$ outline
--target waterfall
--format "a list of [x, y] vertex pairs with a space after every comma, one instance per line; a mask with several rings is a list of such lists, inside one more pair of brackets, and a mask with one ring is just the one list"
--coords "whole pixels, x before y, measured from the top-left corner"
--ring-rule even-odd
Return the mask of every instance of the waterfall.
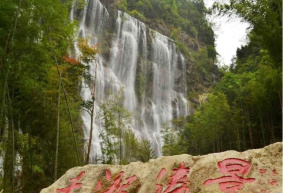
[[[149, 28], [143, 23], [124, 12], [118, 11], [115, 23], [115, 28], [113, 38], [110, 44], [112, 46], [106, 51], [110, 54], [106, 57], [101, 54], [97, 56], [97, 72], [95, 113], [99, 111], [98, 102], [101, 102], [108, 98], [109, 93], [114, 93], [123, 88], [123, 105], [132, 115], [131, 127], [137, 137], [144, 137], [150, 141], [154, 149], [157, 156], [162, 155], [162, 140], [161, 131], [165, 124], [170, 124], [170, 120], [178, 117], [185, 116], [189, 114], [188, 100], [186, 98], [187, 93], [186, 82], [186, 70], [185, 59], [177, 49], [173, 40]], [[105, 30], [109, 24], [111, 19], [107, 10], [98, 0], [87, 0], [84, 8], [78, 12], [73, 6], [71, 13], [71, 19], [75, 18], [79, 20], [78, 35], [80, 37], [87, 38], [91, 44], [99, 43], [105, 40]], [[92, 163], [96, 157], [101, 155], [101, 149], [99, 136], [99, 132], [103, 129], [100, 124], [99, 120], [95, 119], [94, 126], [91, 157]], [[87, 112], [82, 112], [82, 117], [84, 124], [85, 140], [88, 140], [90, 129], [90, 116]], [[81, 97], [85, 100], [91, 99], [91, 90], [86, 80], [83, 80]], [[93, 61], [90, 65], [89, 73], [94, 75], [95, 69], [95, 64]], [[75, 43], [76, 55], [80, 54]]]

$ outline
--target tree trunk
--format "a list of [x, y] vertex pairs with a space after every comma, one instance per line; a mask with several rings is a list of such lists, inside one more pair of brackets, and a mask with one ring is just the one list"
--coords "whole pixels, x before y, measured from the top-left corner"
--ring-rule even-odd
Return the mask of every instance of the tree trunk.
[[215, 140], [213, 140], [213, 153], [216, 153], [215, 146]]
[[242, 129], [243, 135], [243, 150], [246, 150], [246, 142], [245, 129], [245, 121], [243, 118], [242, 122], [242, 126], [243, 130]]
[[[71, 114], [70, 109], [69, 103], [66, 92], [63, 81], [62, 80], [62, 76], [60, 71], [59, 68], [58, 62], [55, 54], [55, 50], [54, 49], [52, 50], [54, 59], [56, 66], [58, 75], [60, 80], [60, 84], [61, 84], [64, 95], [64, 96], [67, 106], [68, 113], [69, 117], [72, 130], [72, 132], [74, 140], [75, 147], [78, 161], [78, 165], [80, 165], [79, 150], [78, 150], [76, 137], [73, 123]], [[50, 38], [49, 41], [50, 42], [51, 42]]]
[[8, 74], [5, 74], [5, 80], [3, 94], [2, 103], [0, 117], [0, 135], [2, 136], [4, 132], [5, 128], [5, 123], [4, 114], [5, 104], [6, 96], [6, 92], [7, 84]]
[[11, 102], [9, 89], [7, 85], [7, 95], [9, 107], [11, 121], [11, 125], [12, 139], [12, 193], [14, 193], [15, 189], [15, 177], [14, 173], [15, 163], [15, 141], [14, 124], [12, 108]]
[[89, 164], [90, 156], [90, 152], [92, 143], [93, 129], [94, 116], [95, 94], [96, 86], [97, 70], [97, 62], [95, 62], [96, 65], [95, 70], [95, 74], [93, 84], [92, 100], [92, 104], [91, 115], [90, 114], [91, 118], [90, 132], [89, 137], [90, 135], [88, 146], [87, 159], [86, 164]]
[[240, 136], [240, 129], [237, 124], [236, 122], [237, 127], [236, 125], [237, 129], [237, 143], [238, 151], [241, 151], [241, 147]]
[[280, 104], [282, 110], [282, 98], [281, 93], [278, 93]]
[[90, 135], [89, 139], [88, 148], [87, 157], [86, 164], [89, 164], [90, 156], [90, 152], [92, 143], [93, 129], [94, 112], [94, 101], [93, 99], [93, 104], [92, 104], [93, 106], [92, 107], [90, 116], [91, 116], [90, 132], [89, 137]]
[[271, 115], [269, 115], [270, 122], [271, 126], [270, 125], [271, 139], [271, 143], [274, 143], [275, 141], [275, 136], [273, 122]]
[[254, 146], [252, 133], [252, 129], [250, 119], [248, 110], [247, 109], [246, 113], [248, 120], [248, 124], [249, 134], [251, 147], [253, 150]]
[[75, 131], [73, 123], [71, 114], [70, 109], [70, 108], [67, 96], [62, 79], [61, 80], [61, 85], [63, 90], [64, 96], [67, 106], [69, 117], [71, 125], [73, 135], [75, 147], [78, 161], [79, 166], [80, 164], [79, 152], [78, 148], [77, 143], [75, 132]]
[[118, 117], [119, 124], [118, 128], [119, 127], [120, 134], [119, 139], [120, 137], [119, 143], [120, 141], [120, 148], [119, 146], [120, 152], [119, 150], [120, 156], [120, 166], [122, 163], [122, 133], [121, 122], [120, 118], [121, 120], [120, 114], [119, 112], [119, 119]]
[[59, 83], [58, 93], [58, 97], [57, 112], [57, 127], [56, 144], [56, 148], [55, 159], [54, 176], [54, 181], [58, 180], [57, 179], [58, 163], [58, 157], [59, 143], [60, 127], [60, 96], [61, 88], [61, 84]]
[[222, 152], [223, 150], [223, 136], [221, 134], [220, 139], [220, 151], [218, 152]]
[[231, 150], [232, 149], [231, 144], [230, 134], [230, 130], [228, 126], [227, 130], [228, 128], [228, 134], [229, 146], [229, 150]]
[[31, 137], [29, 132], [28, 134], [29, 146], [29, 150], [30, 162], [31, 178], [33, 181], [33, 160], [32, 156], [31, 143], [31, 138], [30, 140]]
[[267, 145], [266, 144], [265, 139], [265, 134], [263, 125], [262, 116], [262, 112], [260, 109], [260, 123], [262, 131], [263, 142], [263, 146]]

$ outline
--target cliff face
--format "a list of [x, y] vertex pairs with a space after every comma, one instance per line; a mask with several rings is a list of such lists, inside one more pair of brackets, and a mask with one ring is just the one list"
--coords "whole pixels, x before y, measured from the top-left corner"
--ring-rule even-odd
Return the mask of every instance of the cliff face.
[[101, 2], [111, 13], [110, 15], [116, 15], [112, 13], [118, 12], [117, 9], [129, 14], [131, 16], [146, 24], [150, 28], [174, 40], [177, 48], [184, 56], [187, 69], [188, 96], [191, 102], [200, 103], [197, 101], [198, 95], [210, 88], [219, 77], [219, 72], [217, 67], [215, 64], [216, 56], [214, 32], [211, 27], [211, 24], [206, 21], [206, 9], [202, 0], [197, 1], [179, 0], [178, 1], [172, 0], [165, 1], [147, 0], [117, 0], [113, 1], [107, 0], [101, 0]]
[[97, 192], [130, 192], [134, 193], [177, 192], [207, 193], [226, 192], [234, 193], [239, 192], [245, 193], [258, 192], [282, 193], [282, 143], [276, 143], [262, 149], [258, 149], [242, 152], [230, 151], [202, 156], [181, 155], [168, 157], [161, 157], [155, 160], [151, 160], [147, 163], [136, 162], [126, 166], [96, 165], [90, 165], [74, 168], [70, 170], [56, 182], [48, 188], [42, 190], [41, 193], [64, 192], [82, 192], [86, 193]]
[[[175, 119], [189, 116], [194, 109], [193, 104], [198, 104], [198, 95], [206, 91], [213, 84], [217, 70], [213, 63], [213, 57], [209, 59], [209, 47], [213, 47], [214, 43], [213, 33], [209, 35], [202, 35], [206, 31], [200, 26], [207, 26], [202, 5], [188, 1], [172, 2], [138, 1], [105, 1], [93, 0], [88, 2], [82, 7], [75, 4], [72, 10], [71, 18], [79, 21], [78, 37], [89, 39], [90, 44], [100, 44], [102, 52], [97, 58], [97, 72], [95, 113], [99, 112], [99, 103], [103, 102], [112, 94], [122, 90], [123, 105], [132, 115], [130, 127], [137, 137], [147, 139], [151, 144], [156, 156], [161, 156], [162, 140], [161, 131]], [[99, 135], [103, 125], [97, 118], [94, 122], [92, 161], [101, 157], [102, 153]], [[91, 97], [92, 83], [88, 80], [83, 80], [82, 93], [83, 101], [89, 101]], [[82, 116], [85, 126], [85, 138], [88, 138], [90, 127], [90, 116], [84, 112]], [[89, 72], [94, 78], [96, 69], [95, 63], [91, 63]], [[74, 55], [80, 55], [77, 50]], [[212, 39], [207, 42], [206, 37]], [[169, 7], [175, 5], [173, 10]]]
[[[169, 124], [172, 119], [188, 116], [192, 110], [189, 100], [189, 94], [193, 93], [192, 88], [195, 84], [189, 83], [197, 81], [190, 72], [192, 68], [190, 53], [204, 47], [204, 43], [200, 48], [191, 49], [189, 44], [197, 41], [180, 29], [181, 31], [175, 33], [176, 37], [181, 37], [176, 39], [182, 41], [182, 36], [185, 43], [183, 44], [167, 36], [170, 32], [176, 28], [171, 24], [165, 24], [161, 18], [149, 19], [151, 18], [141, 17], [147, 24], [131, 16], [132, 15], [141, 16], [137, 10], [131, 11], [127, 10], [131, 15], [118, 9], [124, 9], [119, 2], [110, 3], [106, 1], [102, 3], [98, 0], [87, 1], [83, 8], [75, 4], [71, 12], [71, 19], [75, 19], [79, 21], [78, 34], [80, 38], [88, 39], [91, 44], [101, 44], [102, 53], [97, 58], [97, 68], [95, 63], [89, 63], [89, 72], [92, 77], [97, 76], [95, 94], [96, 92], [95, 115], [96, 118], [99, 111], [99, 103], [103, 102], [112, 94], [122, 90], [123, 106], [131, 113], [132, 117], [130, 126], [135, 135], [149, 140], [157, 156], [161, 156], [162, 139], [161, 132], [165, 124]], [[100, 141], [99, 137], [102, 125], [99, 119], [95, 119], [94, 124], [92, 160], [96, 159], [102, 155]], [[82, 92], [83, 100], [87, 101], [91, 100], [92, 80], [83, 80]], [[82, 116], [85, 126], [85, 137], [88, 138], [90, 127], [90, 115], [84, 112]], [[73, 54], [77, 56], [80, 54], [77, 48]], [[182, 45], [185, 50], [189, 50], [187, 53], [182, 50]], [[199, 89], [202, 93], [205, 90]], [[149, 27], [154, 27], [156, 31]]]

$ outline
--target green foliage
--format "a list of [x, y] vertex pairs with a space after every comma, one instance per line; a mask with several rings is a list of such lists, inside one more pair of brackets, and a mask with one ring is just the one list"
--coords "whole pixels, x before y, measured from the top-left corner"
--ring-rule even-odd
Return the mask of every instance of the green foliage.
[[165, 126], [164, 130], [162, 130], [162, 134], [164, 142], [164, 144], [162, 148], [162, 154], [165, 156], [176, 155], [180, 153], [179, 145], [175, 143], [179, 140], [179, 137], [174, 129], [169, 127], [170, 126]]
[[[279, 11], [282, 5], [277, 0], [271, 1], [262, 0], [254, 2], [248, 0], [240, 1], [232, 0], [229, 5], [214, 4], [223, 13], [233, 11], [244, 19], [250, 22], [252, 29], [248, 35], [251, 41], [247, 45], [237, 49], [237, 55], [230, 68], [224, 66], [221, 70], [222, 78], [214, 87], [209, 96], [207, 101], [202, 102], [200, 107], [196, 111], [188, 120], [186, 124], [175, 139], [176, 143], [174, 143], [171, 135], [165, 136], [165, 144], [164, 149], [166, 154], [185, 153], [196, 154], [203, 154], [231, 149], [242, 151], [252, 148], [259, 148], [274, 142], [282, 141], [282, 79], [281, 64], [281, 47], [277, 46], [282, 43], [282, 37], [278, 31], [282, 26]], [[208, 58], [214, 59], [215, 55], [214, 48], [207, 46], [207, 52], [192, 53], [194, 59], [199, 61], [196, 67], [203, 74], [207, 73], [204, 64], [209, 62]], [[190, 95], [197, 95], [195, 92]]]
[[138, 140], [138, 146], [136, 152], [137, 154], [135, 159], [138, 161], [146, 162], [150, 160], [151, 159], [157, 158], [156, 157], [156, 156], [151, 144], [147, 139], [142, 138]]
[[252, 30], [249, 36], [251, 40], [259, 43], [264, 49], [268, 50], [270, 56], [274, 63], [275, 67], [279, 70], [283, 69], [281, 65], [282, 63], [282, 0], [259, 0], [255, 1], [247, 0], [231, 0], [229, 4], [220, 4], [218, 3], [214, 4], [214, 9], [218, 10], [221, 13], [234, 13], [236, 14], [251, 24]]
[[[38, 192], [49, 184], [53, 183], [54, 169], [56, 126], [58, 88], [59, 82], [58, 74], [56, 66], [56, 61], [58, 62], [68, 99], [71, 113], [79, 140], [80, 149], [82, 149], [82, 140], [80, 113], [80, 105], [81, 101], [79, 93], [80, 89], [77, 85], [80, 81], [81, 75], [83, 68], [70, 62], [66, 62], [61, 58], [67, 55], [73, 43], [73, 37], [75, 24], [69, 21], [69, 8], [73, 1], [45, 0], [47, 1], [34, 0], [32, 1], [0, 1], [0, 34], [0, 50], [1, 54], [0, 65], [0, 118], [1, 142], [6, 144], [3, 151], [6, 151], [4, 170], [4, 177], [2, 186], [0, 188], [4, 188], [6, 193], [13, 192], [13, 189], [20, 192]], [[65, 101], [61, 102], [60, 115], [61, 113], [60, 129], [59, 170], [59, 175], [64, 174], [66, 170], [77, 165], [77, 160], [75, 152], [74, 143], [70, 129], [70, 124]], [[17, 175], [13, 177], [13, 161], [17, 165], [19, 161], [22, 167], [21, 172], [17, 171]]]
[[137, 91], [136, 90], [139, 99], [142, 99], [143, 95], [145, 91], [146, 85], [145, 86], [146, 82], [146, 78], [142, 73], [138, 73], [137, 81], [138, 83], [136, 87]]
[[86, 1], [82, 0], [79, 0], [75, 1], [75, 7], [80, 10], [83, 9], [86, 4]]
[[136, 10], [132, 10], [129, 14], [134, 17], [140, 20], [140, 21], [144, 21], [145, 23], [146, 19], [146, 18], [143, 14]]
[[196, 155], [224, 151], [230, 149], [241, 151], [251, 148], [259, 148], [274, 142], [281, 141], [282, 131], [281, 90], [282, 82], [277, 73], [278, 71], [270, 66], [271, 61], [267, 52], [263, 50], [256, 55], [250, 54], [244, 60], [241, 56], [236, 62], [236, 66], [229, 71], [223, 70], [223, 76], [220, 82], [214, 86], [213, 93], [209, 95], [208, 100], [203, 103], [189, 119], [177, 137], [173, 138], [171, 130], [169, 134], [164, 136], [165, 142], [163, 150], [166, 155], [185, 153]]
[[188, 53], [189, 55], [189, 50], [187, 46], [183, 43], [181, 42], [177, 42], [177, 46], [179, 50], [183, 53], [187, 55]]
[[207, 46], [207, 52], [208, 58], [215, 59], [216, 59], [217, 53], [215, 47], [211, 46]]
[[78, 44], [79, 50], [80, 48], [81, 56], [80, 54], [79, 59], [86, 63], [88, 63], [95, 60], [96, 59], [96, 55], [100, 52], [100, 48], [99, 45], [89, 45], [88, 40], [86, 39], [80, 39]]
[[194, 154], [214, 152], [222, 150], [221, 147], [222, 139], [224, 132], [230, 124], [229, 125], [229, 121], [232, 116], [230, 107], [228, 103], [225, 95], [221, 93], [216, 93], [209, 96], [209, 101], [201, 106], [190, 119], [191, 121], [186, 124], [184, 132], [185, 132], [184, 137], [187, 139], [191, 138], [191, 140], [188, 140], [188, 149], [190, 153]]
[[35, 165], [33, 167], [33, 172], [36, 173], [44, 173], [44, 172], [39, 166]]
[[136, 9], [140, 11], [140, 12], [146, 14], [144, 13], [149, 13], [153, 11], [154, 11], [153, 8], [153, 6], [151, 0], [139, 0], [135, 5]]
[[102, 123], [103, 128], [100, 132], [101, 143], [102, 151], [102, 158], [100, 158], [103, 163], [112, 164], [127, 164], [134, 161], [147, 161], [155, 156], [151, 147], [151, 143], [144, 139], [137, 139], [135, 135], [130, 128], [131, 115], [127, 110], [123, 108], [121, 95], [123, 90], [120, 90], [117, 94], [111, 95], [108, 100], [100, 104], [100, 111], [98, 116]]
[[127, 0], [120, 0], [119, 3], [117, 1], [118, 5], [117, 6], [120, 10], [125, 11], [127, 10], [128, 5]]
[[214, 47], [213, 47], [207, 46], [209, 47], [204, 47], [196, 52], [191, 52], [189, 53], [192, 63], [194, 63], [191, 70], [192, 72], [188, 78], [187, 82], [189, 86], [193, 86], [193, 91], [190, 91], [189, 94], [190, 100], [194, 98], [190, 97], [195, 92], [199, 93], [208, 92], [207, 90], [215, 84], [215, 78], [219, 73], [218, 67], [214, 64], [215, 59], [215, 55], [216, 55]]
[[[282, 5], [281, 1], [274, 0], [270, 1], [264, 0], [255, 1], [245, 0], [243, 1], [233, 0], [228, 4], [222, 4], [216, 3], [213, 7], [222, 13], [235, 13], [251, 24], [252, 29], [248, 35], [250, 39], [249, 44], [237, 49], [237, 56], [234, 60], [230, 68], [224, 67], [222, 70], [222, 77], [221, 81], [217, 83], [206, 101], [196, 110], [195, 114], [188, 118], [187, 123], [175, 139], [170, 139], [171, 135], [165, 135], [165, 140], [164, 153], [169, 154], [181, 153], [200, 154], [222, 151], [229, 149], [244, 150], [251, 148], [258, 148], [277, 141], [282, 141], [282, 101], [281, 96], [282, 80], [281, 63], [282, 59], [281, 50], [282, 35], [281, 33], [282, 25], [281, 23], [282, 19], [281, 15]], [[203, 66], [216, 56], [214, 47], [207, 46], [207, 53], [203, 51], [196, 53], [191, 53], [193, 59], [197, 61], [195, 67], [200, 74], [205, 74], [212, 70]], [[190, 95], [196, 95], [196, 91]], [[171, 142], [177, 139], [177, 143]]]
[[[204, 5], [202, 1], [172, 0], [165, 1], [145, 0], [122, 0], [116, 2], [117, 7], [123, 11], [127, 12], [133, 16], [148, 24], [155, 29], [154, 23], [159, 23], [159, 21], [164, 21], [167, 26], [171, 26], [171, 31], [180, 28], [184, 32], [189, 34], [195, 37], [199, 36], [198, 38], [206, 44], [214, 46], [214, 36], [213, 32], [211, 28], [206, 21], [205, 16], [206, 11]], [[181, 39], [174, 39], [181, 42]], [[171, 34], [167, 34], [168, 36]]]

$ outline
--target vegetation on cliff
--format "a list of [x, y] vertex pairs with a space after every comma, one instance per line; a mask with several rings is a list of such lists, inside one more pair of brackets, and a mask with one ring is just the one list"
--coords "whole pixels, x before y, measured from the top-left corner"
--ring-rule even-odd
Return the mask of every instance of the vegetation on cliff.
[[218, 79], [219, 75], [219, 71], [216, 64], [216, 59], [217, 53], [215, 49], [215, 40], [214, 33], [209, 22], [206, 19], [207, 11], [202, 0], [195, 1], [179, 0], [168, 0], [164, 1], [152, 0], [115, 0], [117, 1], [102, 0], [103, 3], [110, 8], [118, 9], [125, 12], [147, 24], [151, 28], [173, 39], [179, 49], [185, 57], [188, 71], [188, 96], [197, 106], [198, 95], [210, 89]]

